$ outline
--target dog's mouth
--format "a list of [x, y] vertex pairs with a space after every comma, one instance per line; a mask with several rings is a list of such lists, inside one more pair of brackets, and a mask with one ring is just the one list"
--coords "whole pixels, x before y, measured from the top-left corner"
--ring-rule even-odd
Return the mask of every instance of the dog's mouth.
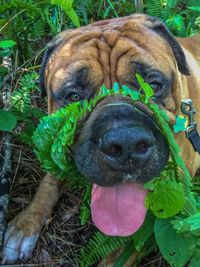
[[93, 221], [97, 228], [107, 235], [116, 236], [128, 236], [134, 233], [140, 228], [144, 221], [146, 214], [146, 209], [144, 203], [145, 197], [147, 192], [142, 185], [129, 180], [124, 183], [111, 187], [105, 187], [93, 184], [91, 204], [92, 217]]

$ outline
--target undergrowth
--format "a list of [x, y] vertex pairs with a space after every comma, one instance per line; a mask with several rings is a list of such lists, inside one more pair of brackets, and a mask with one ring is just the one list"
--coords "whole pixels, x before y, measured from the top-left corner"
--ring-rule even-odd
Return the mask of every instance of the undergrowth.
[[23, 76], [22, 77], [19, 81], [19, 83], [18, 90], [15, 91], [11, 97], [10, 104], [11, 108], [10, 109], [15, 116], [18, 121], [17, 127], [15, 128], [14, 132], [18, 137], [20, 141], [30, 146], [33, 146], [33, 143], [32, 136], [40, 119], [46, 115], [46, 113], [39, 109], [35, 108], [32, 102], [31, 97], [34, 97], [34, 92], [40, 91], [39, 90], [37, 83], [38, 85], [38, 74], [35, 72], [30, 72], [30, 74], [27, 74]]

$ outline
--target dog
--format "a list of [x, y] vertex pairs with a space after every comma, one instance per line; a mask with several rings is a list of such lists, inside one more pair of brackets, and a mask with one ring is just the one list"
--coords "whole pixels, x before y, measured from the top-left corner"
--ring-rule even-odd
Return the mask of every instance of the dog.
[[[154, 91], [154, 102], [159, 105], [160, 109], [164, 110], [169, 118], [169, 126], [173, 129], [177, 115], [181, 114], [181, 100], [192, 99], [196, 111], [195, 120], [200, 123], [200, 35], [183, 38], [175, 38], [160, 20], [143, 14], [137, 14], [129, 16], [96, 22], [78, 29], [65, 31], [58, 35], [48, 46], [41, 67], [40, 79], [41, 95], [48, 97], [48, 113], [51, 114], [60, 108], [77, 101], [89, 100], [96, 95], [103, 84], [110, 90], [116, 81], [120, 86], [125, 85], [134, 90], [139, 90], [139, 85], [136, 78], [136, 72], [140, 75], [150, 84]], [[109, 235], [127, 236], [137, 231], [143, 223], [146, 213], [144, 202], [146, 192], [142, 185], [162, 171], [169, 157], [169, 152], [165, 139], [157, 128], [155, 119], [145, 105], [139, 102], [133, 106], [129, 97], [124, 98], [119, 93], [102, 99], [97, 105], [81, 128], [77, 131], [75, 141], [71, 148], [73, 153], [75, 163], [82, 174], [93, 182], [93, 186], [91, 208], [93, 221], [100, 230]], [[29, 258], [34, 248], [40, 232], [51, 213], [53, 207], [61, 194], [62, 184], [54, 175], [46, 174], [31, 204], [11, 222], [5, 235], [4, 256], [3, 262], [14, 262], [18, 259]], [[181, 155], [190, 173], [193, 177], [200, 166], [200, 157], [186, 137], [184, 131], [173, 135], [181, 150]]]

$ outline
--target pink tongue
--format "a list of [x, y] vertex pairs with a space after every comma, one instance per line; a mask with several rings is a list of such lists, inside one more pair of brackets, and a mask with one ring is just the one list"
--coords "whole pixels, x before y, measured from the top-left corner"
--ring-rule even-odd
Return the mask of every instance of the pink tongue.
[[92, 218], [94, 223], [100, 231], [108, 235], [117, 236], [128, 236], [134, 233], [140, 228], [143, 223], [146, 214], [146, 210], [144, 204], [145, 197], [147, 192], [142, 185], [129, 181], [126, 183], [112, 187], [104, 187], [93, 184], [92, 195], [91, 207], [92, 213]]

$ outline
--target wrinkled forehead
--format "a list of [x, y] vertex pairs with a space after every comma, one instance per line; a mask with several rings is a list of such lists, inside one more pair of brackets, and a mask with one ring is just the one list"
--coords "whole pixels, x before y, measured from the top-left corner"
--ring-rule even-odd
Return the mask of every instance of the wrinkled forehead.
[[173, 59], [175, 62], [171, 48], [167, 45], [166, 41], [154, 32], [136, 21], [131, 20], [126, 22], [122, 26], [118, 21], [118, 25], [110, 23], [106, 25], [87, 26], [80, 29], [70, 31], [65, 37], [63, 41], [50, 58], [46, 68], [46, 85], [48, 89], [56, 90], [61, 87], [66, 80], [69, 80], [77, 76], [77, 79], [82, 76], [86, 79], [92, 80], [93, 85], [98, 87], [104, 84], [108, 87], [112, 87], [114, 82], [123, 82], [132, 72], [135, 63], [141, 64], [142, 66], [151, 65], [153, 69], [158, 69], [167, 75], [170, 74], [169, 66], [174, 65]]

